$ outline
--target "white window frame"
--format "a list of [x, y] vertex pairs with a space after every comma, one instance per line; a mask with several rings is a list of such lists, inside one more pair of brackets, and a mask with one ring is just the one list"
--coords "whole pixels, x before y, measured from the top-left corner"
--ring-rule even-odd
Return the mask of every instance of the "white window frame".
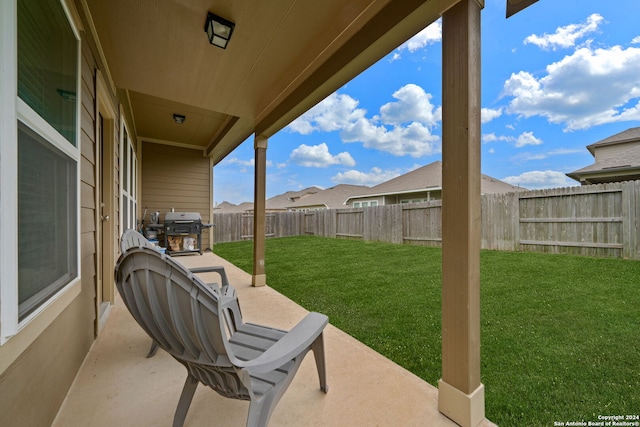
[[[138, 187], [138, 162], [137, 155], [128, 126], [124, 117], [121, 114], [120, 121], [121, 124], [120, 129], [120, 189], [120, 236], [128, 229], [137, 229]], [[125, 173], [128, 174], [128, 179], [130, 191], [126, 190], [124, 184]], [[124, 160], [124, 150], [128, 150], [127, 161]], [[127, 203], [127, 217], [124, 216], [125, 208], [125, 203]], [[127, 142], [125, 145], [124, 138], [125, 132], [127, 136]], [[134, 206], [131, 210], [131, 202]]]
[[[74, 147], [47, 122], [36, 113], [23, 101], [17, 96], [17, 70], [18, 66], [17, 49], [17, 0], [2, 0], [0, 4], [0, 63], [4, 65], [0, 69], [0, 99], [6, 100], [0, 103], [0, 213], [0, 241], [7, 243], [0, 246], [0, 328], [0, 346], [7, 344], [12, 337], [23, 335], [13, 347], [12, 354], [19, 355], [71, 302], [80, 292], [81, 273], [80, 234], [81, 229], [80, 222], [80, 159], [81, 103], [79, 95], [76, 105], [76, 139]], [[77, 276], [22, 320], [18, 322], [18, 259], [17, 255], [18, 233], [18, 119], [24, 124], [68, 156], [76, 163], [76, 246], [76, 260]], [[72, 16], [64, 0], [59, 0], [70, 27], [77, 41], [77, 72], [76, 93], [81, 94], [81, 38]], [[0, 373], [6, 368], [5, 363], [0, 363]], [[12, 360], [5, 358], [7, 364]]]

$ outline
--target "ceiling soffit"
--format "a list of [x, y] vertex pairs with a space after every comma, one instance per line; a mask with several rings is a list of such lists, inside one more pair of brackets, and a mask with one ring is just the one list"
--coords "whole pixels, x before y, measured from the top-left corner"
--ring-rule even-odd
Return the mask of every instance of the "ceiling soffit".
[[[214, 9], [209, 1], [147, 0], [80, 0], [86, 2], [115, 84], [129, 93], [138, 136], [205, 148], [216, 163], [256, 130], [269, 137], [436, 19], [458, 0], [326, 0], [320, 3], [310, 0], [283, 0], [264, 2], [229, 0], [216, 2]], [[237, 24], [233, 36], [226, 50], [211, 46], [204, 31], [204, 22], [209, 10]], [[184, 125], [175, 125], [172, 113], [184, 114], [187, 118]]]

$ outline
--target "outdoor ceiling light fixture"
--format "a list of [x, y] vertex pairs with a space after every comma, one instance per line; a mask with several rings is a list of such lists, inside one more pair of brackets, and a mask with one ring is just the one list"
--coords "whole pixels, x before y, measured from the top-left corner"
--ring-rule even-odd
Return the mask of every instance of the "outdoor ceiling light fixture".
[[185, 120], [186, 117], [183, 115], [175, 114], [174, 112], [173, 117], [174, 121], [178, 124], [183, 124]]
[[226, 49], [234, 29], [235, 24], [210, 12], [208, 12], [204, 30], [207, 34], [210, 43], [221, 48]]

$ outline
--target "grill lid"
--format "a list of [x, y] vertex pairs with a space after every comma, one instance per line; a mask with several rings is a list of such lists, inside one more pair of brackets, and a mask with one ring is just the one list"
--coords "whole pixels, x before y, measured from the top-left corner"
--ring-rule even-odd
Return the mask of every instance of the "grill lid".
[[169, 222], [184, 221], [201, 222], [201, 216], [199, 212], [166, 212], [164, 222]]

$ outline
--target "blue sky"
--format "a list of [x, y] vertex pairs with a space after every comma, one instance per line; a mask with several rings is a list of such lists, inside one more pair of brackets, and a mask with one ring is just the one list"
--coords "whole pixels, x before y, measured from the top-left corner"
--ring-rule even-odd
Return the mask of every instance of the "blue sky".
[[[564, 174], [594, 162], [586, 146], [629, 128], [640, 126], [640, 28], [637, 24], [640, 8], [639, 0], [541, 0], [515, 16], [505, 20], [505, 0], [486, 0], [482, 16], [482, 173], [529, 189], [561, 187], [578, 184]], [[320, 103], [270, 139], [267, 152], [267, 198], [289, 191], [315, 186], [326, 189], [339, 184], [375, 185], [441, 158], [441, 24], [437, 21]], [[214, 199], [216, 203], [253, 201], [254, 149], [251, 137], [214, 168]]]

